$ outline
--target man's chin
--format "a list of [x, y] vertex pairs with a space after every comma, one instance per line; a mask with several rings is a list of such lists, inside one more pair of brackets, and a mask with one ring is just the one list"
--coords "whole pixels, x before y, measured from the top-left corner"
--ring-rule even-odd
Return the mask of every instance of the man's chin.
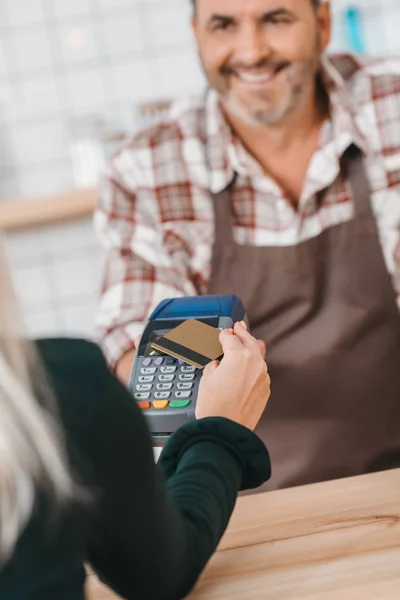
[[282, 118], [282, 110], [274, 110], [270, 107], [252, 107], [244, 103], [231, 98], [229, 99], [224, 98], [224, 104], [228, 113], [231, 113], [235, 117], [251, 125], [267, 125], [274, 124]]

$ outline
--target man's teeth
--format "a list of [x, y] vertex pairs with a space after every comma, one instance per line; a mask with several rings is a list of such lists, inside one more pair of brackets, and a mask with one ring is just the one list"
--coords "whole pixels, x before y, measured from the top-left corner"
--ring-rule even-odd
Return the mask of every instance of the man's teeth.
[[240, 79], [247, 83], [262, 83], [270, 81], [273, 77], [275, 73], [265, 73], [259, 74], [249, 73], [239, 72], [238, 75]]

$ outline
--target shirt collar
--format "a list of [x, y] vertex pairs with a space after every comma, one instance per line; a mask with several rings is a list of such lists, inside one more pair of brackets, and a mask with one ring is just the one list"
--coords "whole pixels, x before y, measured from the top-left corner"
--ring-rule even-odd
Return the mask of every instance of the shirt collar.
[[340, 158], [349, 145], [354, 144], [365, 153], [368, 151], [368, 143], [367, 138], [368, 132], [364, 130], [359, 115], [358, 107], [354, 105], [353, 99], [346, 81], [346, 77], [350, 77], [359, 67], [354, 57], [350, 55], [338, 55], [331, 58], [327, 55], [323, 55], [321, 59], [321, 78], [324, 86], [329, 96], [331, 113], [330, 121], [327, 126], [331, 128], [331, 135], [335, 139], [338, 158]]
[[[259, 172], [258, 165], [235, 136], [225, 118], [221, 109], [217, 93], [211, 89], [207, 92], [205, 108], [205, 123], [207, 163], [206, 167], [209, 173], [209, 183], [212, 193], [217, 194], [230, 186], [236, 174], [253, 175]], [[321, 135], [321, 145], [326, 139], [330, 139], [331, 146], [335, 148], [335, 155], [339, 159], [350, 145], [354, 144], [366, 153], [368, 148], [367, 137], [367, 131], [363, 131], [362, 124], [357, 117], [357, 107], [352, 106], [348, 88], [345, 77], [342, 73], [357, 68], [354, 57], [342, 55], [336, 67], [334, 59], [324, 54], [321, 59], [321, 78], [324, 86], [329, 96], [331, 108], [331, 117]]]

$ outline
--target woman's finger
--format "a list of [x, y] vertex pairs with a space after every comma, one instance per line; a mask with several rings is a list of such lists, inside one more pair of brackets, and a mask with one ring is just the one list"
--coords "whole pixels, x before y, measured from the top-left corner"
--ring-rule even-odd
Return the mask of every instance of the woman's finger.
[[223, 330], [220, 334], [219, 339], [223, 349], [224, 353], [225, 354], [233, 349], [237, 350], [242, 348], [242, 344], [240, 339], [234, 334], [229, 330]]
[[252, 352], [259, 351], [259, 347], [256, 339], [248, 333], [247, 329], [239, 322], [235, 324], [234, 330], [235, 334], [240, 340], [244, 346]]
[[258, 340], [257, 338], [257, 343], [259, 347], [259, 349], [263, 359], [265, 360], [266, 356], [266, 347], [265, 343], [261, 340]]
[[203, 370], [203, 377], [206, 376], [210, 375], [217, 369], [219, 365], [219, 361], [215, 360], [207, 364], [205, 368]]

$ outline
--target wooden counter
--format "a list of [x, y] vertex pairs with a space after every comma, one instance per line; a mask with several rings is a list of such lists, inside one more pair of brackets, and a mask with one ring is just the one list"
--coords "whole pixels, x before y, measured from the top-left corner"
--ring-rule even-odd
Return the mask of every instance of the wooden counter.
[[[218, 549], [200, 580], [194, 592], [189, 596], [191, 600], [397, 600], [400, 596], [400, 470], [241, 498], [239, 499], [229, 527]], [[89, 600], [117, 600], [115, 596], [100, 585], [92, 574], [88, 579]]]
[[96, 206], [98, 191], [95, 187], [85, 190], [79, 190], [59, 195], [27, 200], [0, 201], [0, 228], [4, 231], [12, 231], [47, 225], [72, 219], [89, 217], [93, 212]]

